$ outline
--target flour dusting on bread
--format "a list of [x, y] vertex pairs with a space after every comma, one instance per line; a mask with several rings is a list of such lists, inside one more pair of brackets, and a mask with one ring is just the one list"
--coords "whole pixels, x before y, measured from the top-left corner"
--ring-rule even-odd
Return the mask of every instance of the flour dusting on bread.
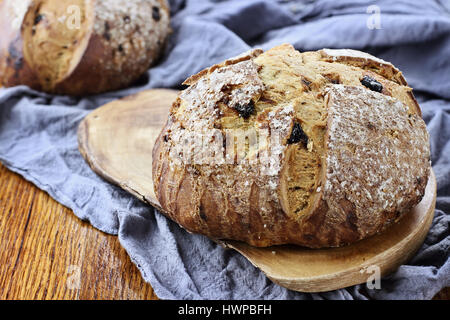
[[429, 151], [428, 135], [423, 120], [416, 114], [409, 114], [407, 108], [396, 99], [359, 87], [333, 85], [328, 92], [329, 127], [327, 137], [326, 180], [324, 184], [324, 197], [335, 219], [347, 220], [348, 211], [346, 204], [351, 203], [352, 212], [355, 216], [355, 225], [361, 232], [370, 233], [379, 228], [384, 221], [382, 216], [387, 212], [395, 212], [404, 213], [413, 199], [423, 197], [425, 186], [420, 180], [428, 175], [429, 167]]

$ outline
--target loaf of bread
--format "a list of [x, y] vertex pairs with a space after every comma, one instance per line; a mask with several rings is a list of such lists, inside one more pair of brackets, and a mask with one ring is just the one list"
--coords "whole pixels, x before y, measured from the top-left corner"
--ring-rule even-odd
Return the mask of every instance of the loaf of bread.
[[186, 80], [187, 89], [181, 92], [171, 108], [167, 122], [156, 142], [153, 152], [153, 180], [157, 197], [165, 213], [188, 231], [203, 234], [211, 238], [240, 240], [255, 246], [294, 244], [315, 248], [340, 246], [352, 243], [378, 233], [399, 219], [422, 200], [430, 171], [429, 137], [418, 104], [400, 71], [390, 63], [360, 51], [324, 49], [316, 52], [299, 52], [287, 43], [267, 51], [255, 50], [206, 69]]
[[95, 94], [127, 87], [137, 80], [159, 57], [169, 33], [169, 10], [166, 0], [3, 0], [0, 4], [0, 80], [4, 87], [26, 85], [34, 89], [53, 93], [75, 95]]

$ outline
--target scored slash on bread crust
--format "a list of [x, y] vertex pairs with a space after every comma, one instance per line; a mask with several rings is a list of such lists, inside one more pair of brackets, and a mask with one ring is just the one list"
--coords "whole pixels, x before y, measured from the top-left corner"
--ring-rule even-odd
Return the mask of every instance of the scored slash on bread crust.
[[[311, 247], [329, 247], [345, 245], [378, 233], [394, 222], [420, 201], [423, 196], [430, 168], [428, 135], [410, 88], [398, 81], [400, 72], [388, 63], [364, 53], [320, 51], [299, 53], [291, 45], [283, 45], [262, 53], [256, 50], [213, 66], [189, 78], [186, 83], [191, 86], [179, 94], [171, 109], [168, 120], [153, 148], [153, 177], [156, 195], [166, 214], [189, 231], [203, 234], [215, 239], [241, 240], [257, 247], [291, 243]], [[382, 93], [374, 92], [360, 83], [368, 75], [383, 86]], [[236, 113], [235, 106], [253, 103], [254, 112], [245, 118]], [[302, 139], [290, 139], [294, 125], [302, 132]], [[220, 157], [207, 157], [212, 152]]]
[[394, 65], [379, 58], [373, 56], [367, 53], [355, 50], [349, 49], [329, 49], [325, 48], [319, 51], [321, 55], [326, 61], [333, 62], [342, 62], [357, 66], [363, 68], [371, 68], [382, 75], [386, 77], [394, 80], [400, 84], [407, 85], [406, 79], [404, 78], [402, 74]]
[[[344, 63], [375, 72], [383, 77], [402, 85], [407, 86], [408, 84], [401, 71], [389, 62], [383, 60], [361, 51], [349, 49], [329, 49], [325, 48], [319, 51], [325, 61], [333, 62]], [[416, 112], [421, 115], [421, 109], [411, 91], [406, 92], [415, 105]]]

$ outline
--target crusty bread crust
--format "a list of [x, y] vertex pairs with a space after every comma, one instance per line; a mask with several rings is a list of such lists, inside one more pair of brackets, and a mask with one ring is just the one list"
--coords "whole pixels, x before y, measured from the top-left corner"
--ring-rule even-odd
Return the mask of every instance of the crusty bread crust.
[[[158, 58], [164, 48], [167, 37], [170, 31], [169, 22], [170, 13], [166, 0], [134, 0], [130, 1], [94, 0], [26, 0], [22, 1], [6, 0], [0, 3], [0, 80], [3, 86], [27, 85], [34, 89], [53, 93], [75, 95], [95, 94], [127, 87], [138, 79]], [[75, 3], [81, 10], [81, 26], [75, 31], [68, 27], [69, 14], [64, 9]], [[64, 38], [69, 32], [73, 37]], [[67, 27], [67, 32], [62, 30]]]
[[[401, 71], [397, 69], [394, 65], [381, 59], [364, 52], [350, 49], [323, 49], [319, 51], [325, 61], [343, 63], [353, 65], [366, 70], [371, 70], [390, 80], [402, 85], [407, 86], [408, 84]], [[408, 94], [415, 105], [416, 111], [421, 116], [421, 110], [411, 90]]]
[[254, 49], [249, 51], [232, 58], [226, 60], [221, 63], [216, 64], [197, 73], [193, 75], [184, 81], [182, 85], [191, 85], [195, 84], [198, 80], [220, 68], [238, 63], [244, 61], [253, 59], [260, 55], [264, 51], [260, 49]]
[[[181, 92], [171, 109], [169, 117], [153, 149], [153, 177], [156, 195], [166, 215], [189, 231], [203, 234], [211, 238], [241, 240], [255, 246], [294, 244], [315, 248], [346, 245], [378, 233], [399, 219], [422, 199], [430, 169], [428, 134], [409, 87], [398, 81], [398, 71], [387, 63], [363, 53], [345, 52], [345, 59], [334, 52], [297, 52], [289, 45], [282, 45], [266, 52], [254, 51], [214, 66], [188, 79], [189, 88]], [[381, 92], [373, 92], [360, 81], [366, 76], [383, 86]], [[379, 71], [388, 67], [393, 72]]]

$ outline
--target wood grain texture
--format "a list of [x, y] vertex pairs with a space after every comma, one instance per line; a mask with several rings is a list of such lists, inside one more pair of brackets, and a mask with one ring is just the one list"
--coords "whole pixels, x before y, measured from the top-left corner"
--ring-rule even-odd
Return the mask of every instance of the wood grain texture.
[[155, 196], [152, 179], [152, 151], [156, 136], [160, 133], [162, 125], [166, 120], [169, 112], [169, 107], [175, 99], [178, 92], [174, 90], [164, 89], [156, 89], [146, 91], [111, 102], [104, 106], [93, 111], [79, 124], [78, 133], [79, 150], [90, 166], [95, 171], [106, 180], [118, 185], [143, 201], [162, 210]]
[[[360, 241], [346, 247], [313, 250], [297, 246], [277, 246], [265, 248], [257, 248], [238, 241], [218, 241], [225, 246], [237, 250], [253, 264], [264, 272], [272, 281], [290, 289], [305, 292], [321, 292], [342, 288], [367, 281], [369, 276], [364, 270], [372, 266], [378, 266], [382, 275], [386, 275], [410, 259], [423, 242], [433, 218], [436, 198], [436, 181], [433, 173], [431, 173], [423, 200], [398, 223], [394, 224], [381, 234]], [[81, 122], [78, 133], [79, 147], [80, 151], [95, 172], [163, 212], [155, 195], [151, 173], [152, 149], [158, 135], [165, 122], [170, 107], [175, 98], [175, 91], [157, 89], [145, 91], [127, 98], [114, 101], [93, 111]]]
[[4, 166], [0, 166], [0, 299], [157, 299], [150, 285], [143, 280], [139, 271], [130, 260], [126, 252], [121, 246], [117, 237], [103, 233], [77, 218], [71, 210], [59, 204], [42, 191], [16, 174], [9, 171]]

